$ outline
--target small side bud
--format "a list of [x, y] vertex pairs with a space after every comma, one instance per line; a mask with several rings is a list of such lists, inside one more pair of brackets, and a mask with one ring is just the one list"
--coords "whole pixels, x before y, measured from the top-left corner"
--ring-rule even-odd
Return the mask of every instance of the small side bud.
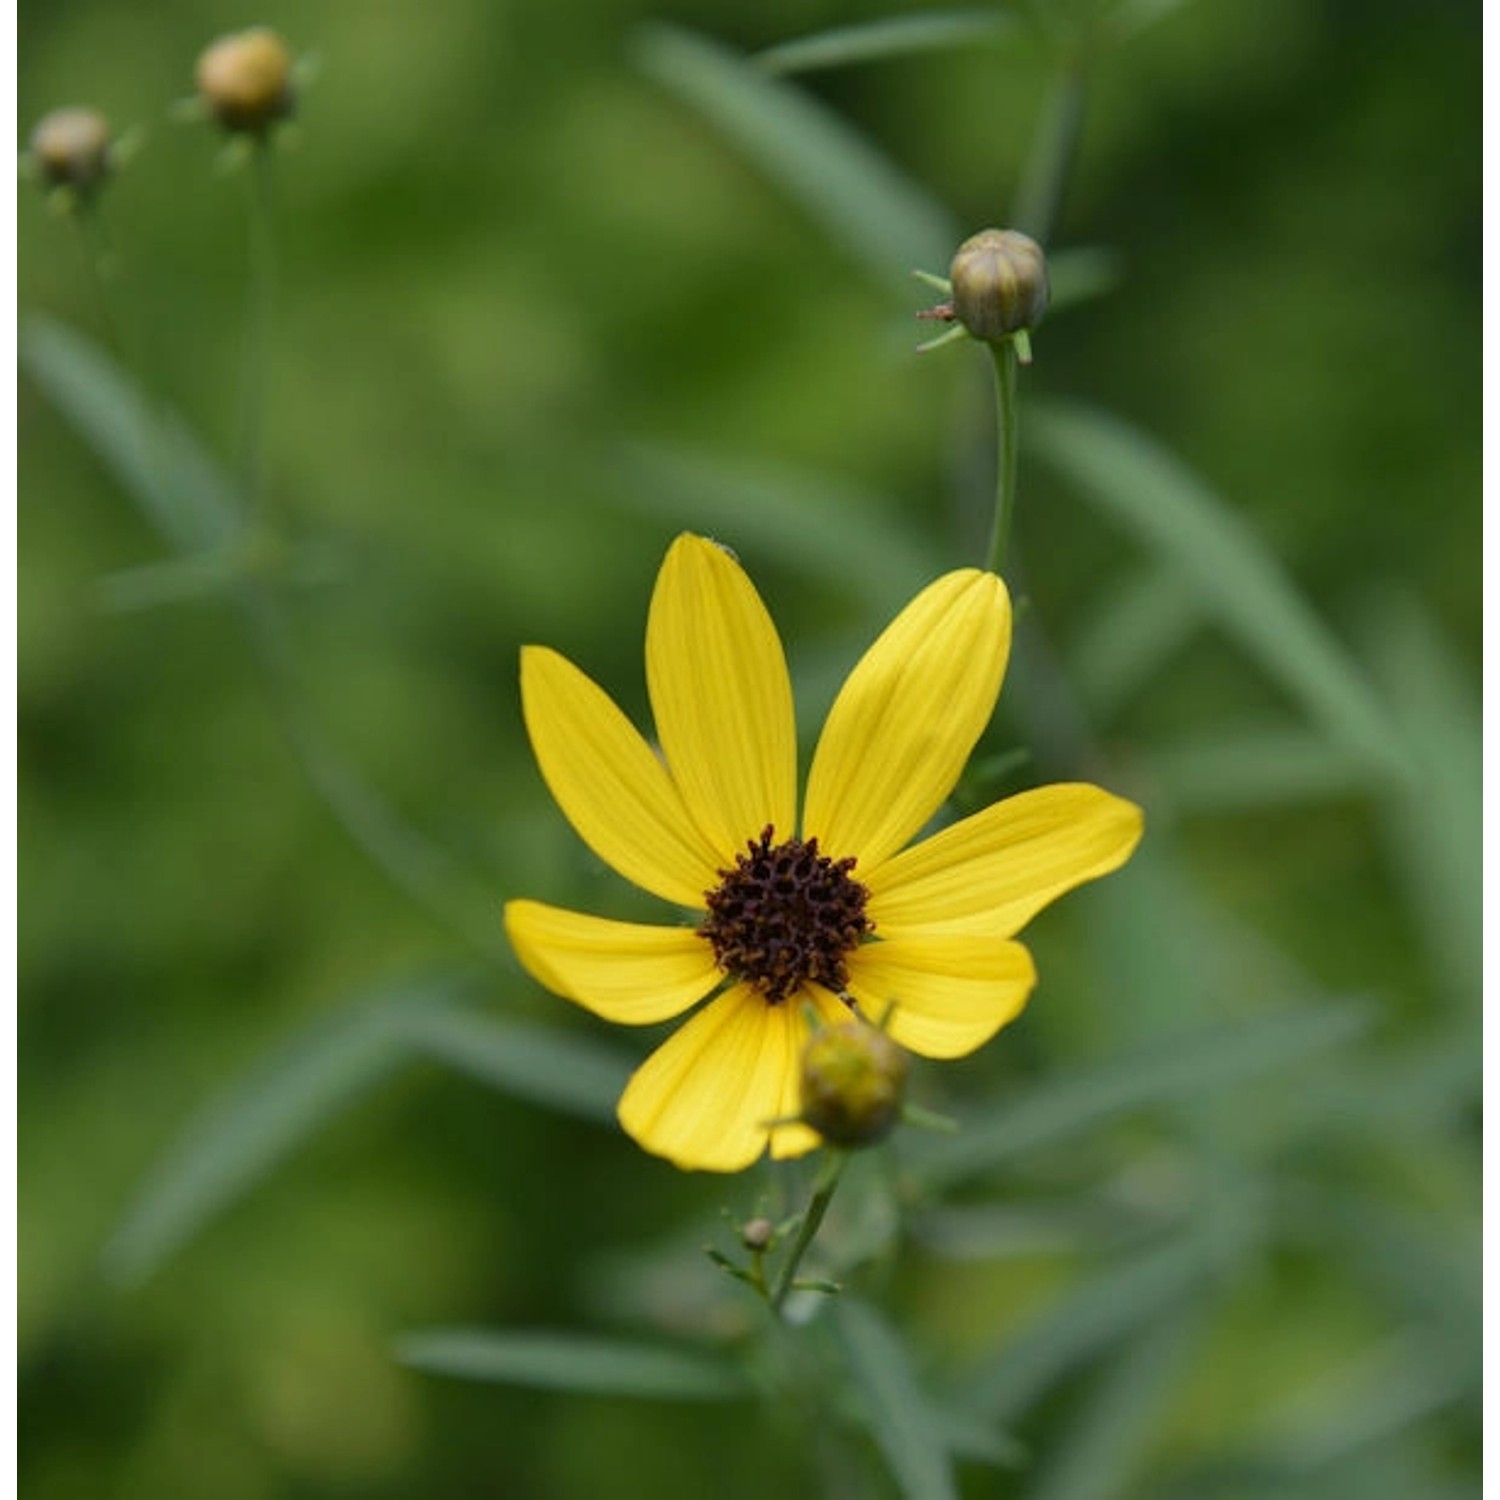
[[292, 56], [281, 36], [267, 27], [256, 27], [222, 36], [203, 51], [197, 62], [195, 77], [198, 93], [209, 113], [229, 131], [261, 136], [276, 122], [290, 115], [295, 105]]
[[34, 127], [29, 141], [31, 161], [46, 185], [53, 188], [70, 188], [80, 194], [89, 194], [101, 184], [113, 167], [111, 133], [105, 117], [93, 108], [69, 107], [49, 112]]
[[835, 1025], [815, 1033], [805, 1046], [802, 1057], [801, 1084], [802, 1119], [832, 1145], [849, 1148], [873, 1145], [887, 1136], [899, 1117], [909, 1064], [905, 1053], [883, 1033], [864, 1023]]
[[739, 1232], [741, 1241], [744, 1247], [751, 1252], [764, 1252], [771, 1246], [775, 1238], [775, 1226], [770, 1220], [763, 1217], [758, 1217], [748, 1221], [742, 1225]]
[[1045, 256], [1039, 244], [1019, 231], [987, 229], [969, 238], [960, 246], [952, 262], [950, 276], [954, 316], [973, 337], [994, 343], [1033, 328], [1040, 322], [1048, 304], [1049, 290]]

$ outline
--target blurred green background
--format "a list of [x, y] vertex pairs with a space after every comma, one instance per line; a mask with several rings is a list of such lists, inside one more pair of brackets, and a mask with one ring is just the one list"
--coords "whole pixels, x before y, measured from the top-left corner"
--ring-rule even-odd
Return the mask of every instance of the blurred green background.
[[[28, 1496], [531, 1496], [824, 1494], [806, 1437], [749, 1407], [660, 1404], [442, 1380], [395, 1363], [393, 1339], [426, 1324], [734, 1330], [756, 1311], [697, 1260], [720, 1206], [750, 1212], [759, 1181], [686, 1178], [623, 1140], [426, 1060], [393, 1070], [179, 1248], [102, 1274], [100, 1256], [152, 1168], [199, 1110], [288, 1037], [377, 990], [461, 970], [478, 1009], [644, 1053], [536, 988], [502, 951], [498, 906], [521, 893], [627, 916], [650, 910], [589, 858], [548, 801], [519, 724], [514, 660], [525, 640], [562, 648], [639, 714], [641, 628], [656, 564], [684, 525], [735, 545], [788, 638], [806, 735], [862, 643], [931, 571], [976, 560], [989, 480], [987, 371], [972, 347], [913, 357], [922, 288], [880, 275], [689, 97], [667, 21], [744, 52], [892, 12], [850, 2], [449, 1], [441, 6], [94, 4], [21, 4], [19, 128], [56, 105], [88, 101], [149, 136], [104, 203], [117, 264], [110, 292], [135, 374], [228, 461], [234, 456], [244, 287], [246, 179], [215, 172], [213, 133], [167, 117], [213, 35], [264, 20], [321, 63], [276, 174], [279, 261], [268, 455], [270, 514], [317, 578], [274, 582], [316, 734], [452, 863], [434, 873], [435, 917], [359, 853], [289, 747], [233, 611], [212, 598], [125, 609], [105, 581], [167, 555], [115, 478], [36, 380], [21, 381], [20, 1419]], [[1046, 914], [1030, 931], [1043, 979], [1030, 1013], [975, 1060], [918, 1073], [918, 1098], [965, 1114], [1080, 1076], [1124, 1059], [1169, 1058], [1196, 1027], [1358, 997], [1361, 1036], [1207, 1097], [1153, 1099], [970, 1176], [944, 1208], [920, 1201], [881, 1292], [938, 1387], [966, 1362], [1041, 1349], [1024, 1398], [993, 1404], [1034, 1456], [1022, 1469], [964, 1463], [963, 1493], [1006, 1497], [1477, 1494], [1477, 1258], [1480, 6], [1466, 3], [1204, 0], [1177, 5], [1092, 61], [1081, 144], [1054, 243], [1114, 251], [1119, 283], [1042, 328], [1022, 402], [1058, 395], [1111, 410], [1178, 455], [1285, 567], [1375, 700], [1407, 770], [1392, 783], [1328, 740], [1293, 693], [1080, 482], [1023, 428], [1019, 553], [1032, 609], [990, 748], [1036, 751], [1005, 788], [1084, 772], [1145, 801], [1152, 837], [1128, 872]], [[949, 212], [958, 236], [1004, 219], [1048, 85], [1044, 52], [1019, 28], [977, 45], [810, 73], [796, 80]], [[19, 305], [109, 342], [73, 228], [22, 184]], [[1223, 1226], [1222, 1190], [1258, 1225], [1190, 1296], [1103, 1277], [1179, 1211]]]

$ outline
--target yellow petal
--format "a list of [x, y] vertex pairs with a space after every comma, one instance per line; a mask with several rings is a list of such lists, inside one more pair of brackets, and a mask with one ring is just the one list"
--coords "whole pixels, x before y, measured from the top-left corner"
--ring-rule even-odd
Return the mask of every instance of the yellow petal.
[[1021, 793], [970, 816], [901, 853], [863, 879], [871, 894], [867, 911], [881, 937], [959, 932], [1012, 936], [1046, 904], [1073, 887], [1111, 872], [1126, 861], [1140, 839], [1144, 823], [1139, 807], [1089, 784], [1056, 784]]
[[703, 908], [705, 892], [718, 883], [718, 860], [695, 825], [661, 762], [611, 699], [579, 669], [548, 647], [523, 647], [521, 663], [523, 714], [538, 764], [551, 793], [578, 834], [600, 858], [641, 887], [680, 905]]
[[1035, 969], [1028, 951], [1018, 943], [991, 937], [952, 935], [868, 943], [850, 955], [848, 988], [869, 1020], [878, 1024], [890, 1009], [886, 1030], [893, 1039], [911, 1051], [933, 1058], [957, 1058], [975, 1050], [1020, 1013], [1035, 983]]
[[864, 880], [923, 826], [950, 792], [992, 712], [1004, 671], [1010, 643], [1011, 611], [1004, 583], [994, 574], [970, 569], [947, 574], [921, 592], [874, 643], [846, 682], [828, 717], [810, 771], [804, 817], [804, 834], [817, 836], [827, 854], [857, 857], [856, 879]]
[[658, 735], [671, 773], [691, 814], [725, 864], [769, 824], [785, 839], [795, 832], [796, 748], [792, 693], [781, 644], [766, 608], [743, 570], [724, 549], [700, 537], [684, 533], [672, 544], [659, 574], [650, 609], [646, 641], [647, 678]]
[[734, 1172], [752, 1164], [767, 1148], [770, 1123], [785, 1106], [789, 1077], [795, 1082], [806, 1024], [797, 1005], [786, 1002], [773, 1006], [748, 985], [737, 985], [712, 1001], [676, 1031], [633, 1075], [620, 1101], [617, 1114], [623, 1127], [642, 1147], [686, 1169]]
[[645, 925], [603, 919], [528, 900], [516, 900], [505, 907], [505, 928], [519, 959], [531, 975], [554, 992], [576, 1002], [608, 1020], [624, 1024], [647, 1024], [677, 1016], [708, 994], [722, 978], [708, 942], [688, 928]]

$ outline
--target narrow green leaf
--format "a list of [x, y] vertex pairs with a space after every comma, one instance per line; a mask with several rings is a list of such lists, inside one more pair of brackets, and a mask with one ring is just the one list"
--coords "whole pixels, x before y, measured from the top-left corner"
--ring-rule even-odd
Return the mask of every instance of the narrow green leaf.
[[[1049, 298], [1047, 316], [1050, 321], [1060, 313], [1113, 291], [1124, 280], [1125, 270], [1120, 258], [1114, 251], [1100, 247], [1076, 247], [1048, 251]], [[1036, 337], [1039, 343], [1045, 333], [1037, 333]]]
[[1203, 608], [1338, 742], [1363, 757], [1373, 769], [1396, 777], [1409, 774], [1409, 765], [1387, 713], [1354, 662], [1293, 586], [1282, 567], [1241, 515], [1156, 442], [1116, 418], [1070, 403], [1037, 401], [1027, 411], [1027, 442], [1062, 477], [1131, 532], [1193, 591]]
[[834, 1321], [844, 1349], [850, 1380], [862, 1397], [868, 1429], [907, 1500], [957, 1500], [946, 1443], [920, 1388], [901, 1339], [873, 1308], [850, 1296], [835, 1304]]
[[395, 1355], [401, 1363], [433, 1374], [571, 1393], [646, 1399], [716, 1402], [749, 1396], [750, 1386], [736, 1366], [701, 1351], [557, 1332], [452, 1328], [424, 1330], [399, 1339]]
[[1277, 1012], [1249, 1021], [1215, 1026], [1153, 1040], [1140, 1051], [1095, 1068], [1034, 1087], [1019, 1098], [966, 1123], [957, 1137], [912, 1139], [906, 1144], [914, 1167], [924, 1182], [935, 1188], [947, 1187], [1025, 1154], [1082, 1134], [1129, 1110], [1158, 1106], [1216, 1093], [1267, 1073], [1278, 1073], [1330, 1049], [1348, 1045], [1364, 1033], [1370, 1012], [1362, 1004], [1342, 1003]]
[[555, 1029], [496, 1019], [477, 1010], [444, 1006], [414, 1010], [401, 1016], [398, 1026], [403, 1040], [429, 1056], [503, 1092], [565, 1113], [593, 1120], [610, 1120], [633, 1064], [613, 1047]]
[[344, 1004], [291, 1037], [199, 1113], [148, 1177], [103, 1252], [104, 1273], [121, 1284], [140, 1284], [197, 1234], [208, 1221], [260, 1181], [282, 1158], [399, 1067], [405, 1056], [395, 1020], [443, 991], [442, 983], [430, 982]]
[[908, 56], [916, 53], [965, 47], [978, 43], [992, 43], [1014, 33], [1018, 24], [1013, 16], [997, 11], [933, 11], [838, 27], [773, 46], [755, 55], [753, 61], [768, 73], [782, 75]]
[[1185, 586], [1175, 570], [1153, 564], [1136, 572], [1106, 598], [1094, 617], [1086, 622], [1071, 654], [1070, 667], [1076, 687], [1098, 721], [1105, 723], [1136, 697], [1200, 629], [1205, 614], [1196, 594]]
[[905, 284], [913, 267], [946, 267], [960, 238], [948, 214], [843, 121], [800, 89], [768, 76], [751, 61], [707, 39], [664, 25], [653, 25], [640, 32], [636, 54], [645, 72], [707, 118], [826, 230], [831, 239], [878, 277]]
[[242, 508], [232, 481], [177, 415], [151, 401], [131, 377], [91, 340], [60, 322], [33, 315], [20, 328], [19, 351], [23, 369], [137, 505], [145, 518], [165, 540], [184, 553], [222, 549], [239, 531]]
[[1479, 1003], [1482, 979], [1483, 917], [1482, 892], [1482, 745], [1479, 707], [1470, 674], [1422, 601], [1408, 591], [1385, 589], [1364, 630], [1375, 668], [1420, 771], [1415, 784], [1406, 794], [1382, 803], [1395, 867], [1425, 937], [1431, 962], [1453, 1002], [1467, 1013]]
[[1196, 1309], [1190, 1307], [1170, 1313], [1162, 1322], [1146, 1328], [1113, 1359], [1096, 1379], [1072, 1418], [1049, 1445], [1043, 1466], [1025, 1492], [1025, 1500], [1112, 1500], [1135, 1492], [1136, 1470], [1173, 1383], [1181, 1377], [1186, 1355], [1199, 1321]]
[[845, 581], [881, 613], [906, 599], [943, 566], [928, 536], [902, 519], [887, 498], [823, 476], [729, 459], [704, 457], [643, 445], [622, 448], [616, 470], [622, 475], [619, 500], [637, 511], [709, 532], [729, 545], [755, 546], [762, 555], [812, 579]]
[[1026, 1328], [954, 1384], [954, 1399], [965, 1409], [1005, 1427], [1016, 1422], [1033, 1403], [1074, 1370], [1139, 1329], [1156, 1326], [1241, 1251], [1254, 1231], [1254, 1218], [1242, 1213], [1206, 1214], [1203, 1221], [1174, 1237], [1112, 1264], [1073, 1289]]
[[1371, 777], [1368, 760], [1313, 732], [1299, 728], [1272, 727], [1248, 729], [1148, 751], [1137, 759], [1135, 767], [1154, 790], [1153, 804], [1177, 814], [1241, 811], [1350, 797], [1384, 788]]
[[[1468, 1369], [1455, 1367], [1442, 1349], [1409, 1333], [1394, 1338], [1323, 1382], [1333, 1400], [1302, 1392], [1300, 1422], [1269, 1449], [1272, 1462], [1290, 1475], [1324, 1473], [1477, 1390], [1478, 1362]], [[1312, 1421], [1306, 1415], [1308, 1406], [1313, 1408]]]

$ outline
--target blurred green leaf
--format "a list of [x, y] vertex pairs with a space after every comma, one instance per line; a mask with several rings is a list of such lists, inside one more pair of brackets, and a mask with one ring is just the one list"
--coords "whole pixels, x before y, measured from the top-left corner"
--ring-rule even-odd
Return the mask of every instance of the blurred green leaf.
[[1369, 1019], [1368, 1007], [1353, 1002], [1281, 1011], [1245, 1022], [1226, 1024], [1154, 1039], [1138, 1053], [1032, 1088], [1013, 1101], [965, 1122], [960, 1135], [907, 1143], [914, 1169], [928, 1186], [942, 1189], [1036, 1150], [1084, 1133], [1126, 1111], [1177, 1102], [1223, 1090], [1263, 1074], [1281, 1072], [1328, 1050], [1348, 1045], [1363, 1034]]
[[1292, 585], [1284, 570], [1240, 514], [1155, 441], [1112, 416], [1072, 403], [1037, 401], [1026, 411], [1027, 441], [1066, 480], [1134, 534], [1148, 550], [1173, 568], [1202, 605], [1331, 736], [1384, 774], [1405, 775], [1411, 770], [1389, 717], [1353, 661]]
[[1248, 1245], [1256, 1224], [1252, 1216], [1232, 1212], [1219, 1216], [1217, 1203], [1201, 1220], [1171, 1238], [1114, 1263], [1065, 1293], [1061, 1300], [953, 1384], [953, 1399], [964, 1408], [1006, 1427], [1017, 1421], [1028, 1408], [1066, 1375], [1138, 1329], [1155, 1327]]
[[165, 407], [154, 403], [108, 354], [82, 334], [50, 318], [32, 314], [21, 326], [19, 344], [21, 366], [128, 494], [162, 538], [184, 553], [223, 549], [240, 531], [241, 508], [234, 484], [180, 418]]
[[1170, 1313], [1160, 1322], [1147, 1328], [1106, 1365], [1069, 1419], [1048, 1445], [1046, 1459], [1025, 1492], [1026, 1500], [1110, 1500], [1135, 1492], [1135, 1472], [1173, 1384], [1180, 1378], [1200, 1318], [1197, 1309], [1190, 1307]]
[[1302, 1418], [1294, 1430], [1281, 1436], [1268, 1451], [1269, 1462], [1291, 1477], [1322, 1473], [1398, 1433], [1477, 1389], [1477, 1369], [1456, 1368], [1445, 1350], [1408, 1333], [1389, 1340], [1378, 1349], [1321, 1381], [1322, 1391], [1301, 1394]]
[[1099, 247], [1078, 247], [1048, 252], [1048, 277], [1050, 290], [1047, 315], [1050, 320], [1060, 313], [1115, 289], [1125, 278], [1125, 269], [1120, 257], [1112, 250]]
[[850, 1379], [862, 1397], [867, 1427], [907, 1500], [956, 1500], [957, 1495], [945, 1442], [919, 1386], [902, 1340], [873, 1308], [847, 1295], [834, 1305], [834, 1322], [844, 1349]]
[[401, 1015], [398, 1025], [402, 1038], [423, 1053], [505, 1093], [585, 1119], [610, 1121], [633, 1064], [628, 1058], [610, 1046], [556, 1029], [499, 1020], [476, 1010], [444, 1006], [416, 1009]]
[[1332, 1251], [1341, 1265], [1401, 1307], [1409, 1319], [1425, 1325], [1443, 1339], [1446, 1368], [1476, 1390], [1481, 1377], [1482, 1285], [1482, 1250], [1479, 1223], [1440, 1225], [1338, 1185], [1311, 1184], [1290, 1199], [1290, 1206], [1299, 1209], [1295, 1227], [1301, 1237]]
[[900, 172], [853, 129], [811, 97], [788, 84], [769, 77], [751, 61], [707, 39], [673, 27], [653, 24], [638, 35], [637, 55], [645, 72], [707, 118], [826, 230], [830, 238], [878, 277], [905, 285], [912, 269], [946, 267], [960, 238], [947, 212]]
[[712, 1401], [732, 1400], [750, 1395], [752, 1388], [736, 1366], [700, 1351], [564, 1333], [534, 1331], [514, 1332], [472, 1328], [422, 1330], [402, 1337], [395, 1347], [399, 1362], [433, 1374], [573, 1393], [659, 1400]]
[[1133, 766], [1153, 789], [1152, 804], [1177, 814], [1234, 812], [1346, 797], [1383, 789], [1371, 776], [1368, 761], [1314, 732], [1298, 727], [1249, 728], [1146, 751], [1133, 760]]
[[246, 1192], [295, 1147], [393, 1072], [407, 1057], [393, 1020], [444, 991], [446, 985], [431, 981], [344, 1004], [283, 1043], [193, 1119], [148, 1178], [103, 1251], [103, 1269], [112, 1280], [129, 1285], [142, 1282], [201, 1229], [208, 1220]]
[[643, 513], [710, 533], [729, 545], [754, 546], [767, 558], [825, 585], [830, 578], [847, 583], [880, 612], [903, 600], [943, 567], [939, 551], [925, 534], [906, 523], [884, 497], [823, 476], [731, 459], [703, 457], [640, 444], [622, 448], [616, 471], [625, 481], [619, 489], [621, 503]]
[[767, 72], [780, 75], [907, 56], [916, 53], [994, 42], [1011, 34], [1017, 27], [1016, 18], [1001, 11], [937, 11], [891, 17], [834, 28], [770, 47], [755, 55], [752, 61]]
[[1106, 722], [1131, 701], [1195, 634], [1203, 623], [1204, 611], [1195, 593], [1187, 588], [1174, 570], [1156, 564], [1140, 570], [1107, 595], [1093, 617], [1085, 622], [1068, 663], [1076, 686], [1097, 721]]
[[1482, 981], [1483, 916], [1482, 893], [1482, 744], [1480, 714], [1470, 674], [1422, 601], [1406, 590], [1390, 589], [1370, 611], [1364, 633], [1376, 670], [1419, 772], [1407, 793], [1382, 803], [1395, 866], [1425, 936], [1430, 959], [1453, 1001], [1467, 1010], [1479, 1004]]

